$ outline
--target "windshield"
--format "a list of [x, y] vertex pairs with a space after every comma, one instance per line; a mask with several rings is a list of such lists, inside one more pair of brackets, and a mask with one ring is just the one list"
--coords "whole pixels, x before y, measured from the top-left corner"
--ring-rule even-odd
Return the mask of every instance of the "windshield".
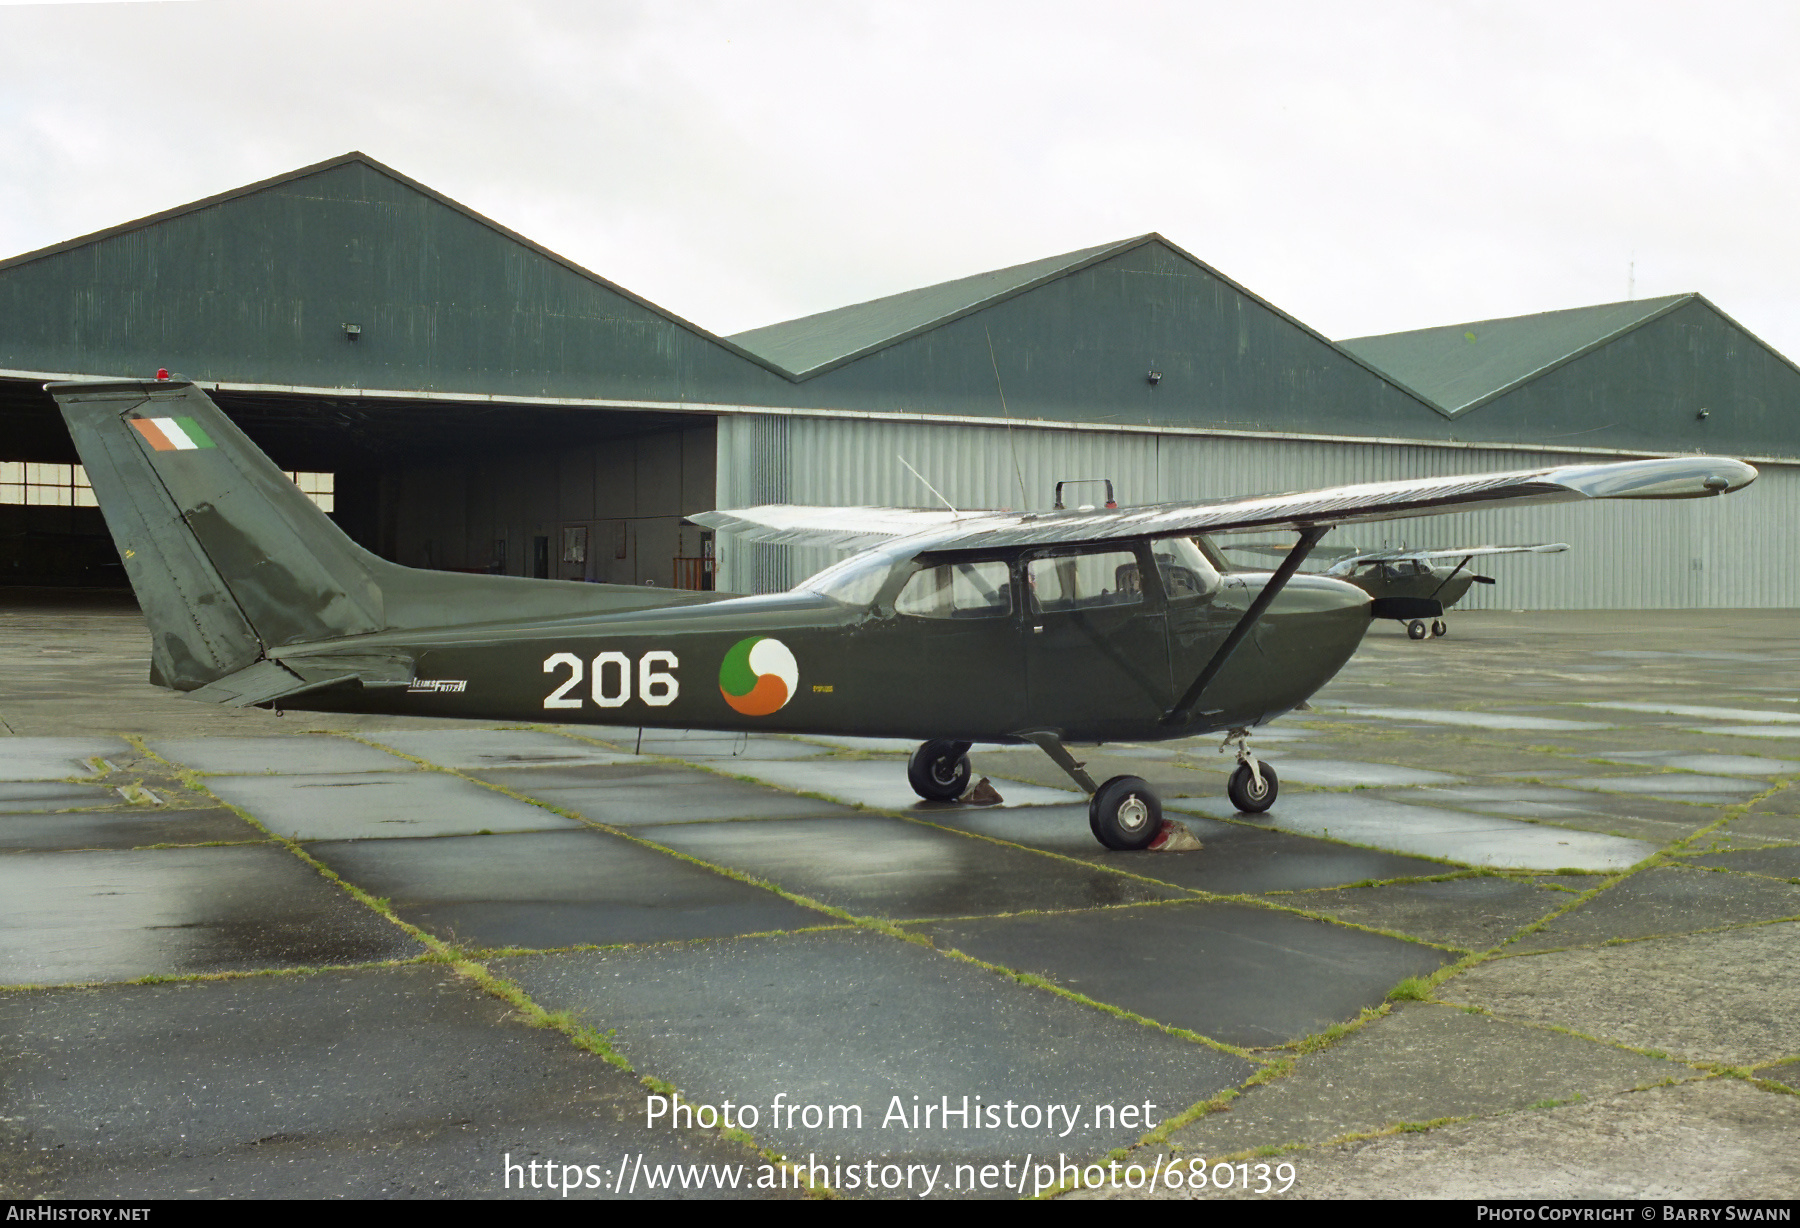
[[895, 563], [895, 555], [885, 550], [875, 550], [858, 554], [824, 569], [798, 585], [798, 589], [816, 593], [851, 606], [866, 607], [872, 603], [892, 571]]

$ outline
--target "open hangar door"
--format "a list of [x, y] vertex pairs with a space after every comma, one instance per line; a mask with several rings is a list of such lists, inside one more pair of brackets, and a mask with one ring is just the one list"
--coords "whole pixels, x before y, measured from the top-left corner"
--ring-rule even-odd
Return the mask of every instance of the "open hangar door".
[[[666, 586], [696, 570], [676, 560], [703, 554], [702, 530], [682, 523], [683, 516], [715, 506], [716, 430], [712, 416], [492, 403], [208, 389], [219, 406], [357, 542], [378, 555], [409, 566]], [[3, 380], [0, 391], [0, 585], [125, 586], [124, 572], [55, 405], [37, 380]]]

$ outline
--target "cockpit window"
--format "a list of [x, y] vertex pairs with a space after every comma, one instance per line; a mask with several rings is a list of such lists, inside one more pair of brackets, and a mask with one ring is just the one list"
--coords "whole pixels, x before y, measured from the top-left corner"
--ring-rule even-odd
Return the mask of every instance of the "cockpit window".
[[1152, 552], [1168, 601], [1179, 601], [1208, 595], [1216, 591], [1221, 582], [1220, 574], [1193, 540], [1184, 538], [1161, 539], [1152, 544]]
[[909, 579], [895, 601], [897, 614], [931, 618], [987, 618], [1008, 616], [1012, 610], [1010, 568], [1002, 561], [949, 563], [921, 569]]

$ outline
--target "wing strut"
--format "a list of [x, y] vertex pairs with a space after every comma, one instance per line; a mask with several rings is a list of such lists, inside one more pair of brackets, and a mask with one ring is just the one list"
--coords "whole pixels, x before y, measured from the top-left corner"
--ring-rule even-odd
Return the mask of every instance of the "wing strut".
[[1467, 566], [1474, 556], [1472, 554], [1462, 558], [1457, 566], [1440, 584], [1431, 596], [1436, 597], [1463, 568]]
[[1185, 723], [1203, 691], [1229, 660], [1242, 641], [1277, 597], [1317, 543], [1333, 526], [1309, 525], [1299, 530], [1299, 539], [1258, 595], [1176, 704], [1161, 720], [1164, 725], [1177, 725]]

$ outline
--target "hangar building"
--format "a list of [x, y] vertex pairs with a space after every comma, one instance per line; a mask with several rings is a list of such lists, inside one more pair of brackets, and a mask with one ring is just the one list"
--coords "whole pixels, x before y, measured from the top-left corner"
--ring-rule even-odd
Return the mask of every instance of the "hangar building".
[[754, 592], [788, 586], [829, 555], [711, 539], [682, 518], [698, 511], [768, 502], [923, 505], [934, 502], [902, 457], [959, 506], [1047, 507], [1057, 480], [1110, 477], [1123, 504], [1216, 497], [1350, 482], [1696, 452], [1744, 456], [1763, 470], [1760, 482], [1728, 501], [1511, 509], [1338, 531], [1344, 545], [1569, 541], [1570, 554], [1493, 561], [1500, 584], [1467, 599], [1518, 609], [1800, 606], [1800, 576], [1765, 561], [1800, 553], [1800, 371], [1697, 294], [1333, 342], [1157, 235], [1146, 235], [724, 337], [713, 335], [365, 156], [355, 153], [0, 263], [0, 583], [104, 582], [120, 574], [44, 381], [173, 372], [197, 381], [364, 546], [405, 565]]

